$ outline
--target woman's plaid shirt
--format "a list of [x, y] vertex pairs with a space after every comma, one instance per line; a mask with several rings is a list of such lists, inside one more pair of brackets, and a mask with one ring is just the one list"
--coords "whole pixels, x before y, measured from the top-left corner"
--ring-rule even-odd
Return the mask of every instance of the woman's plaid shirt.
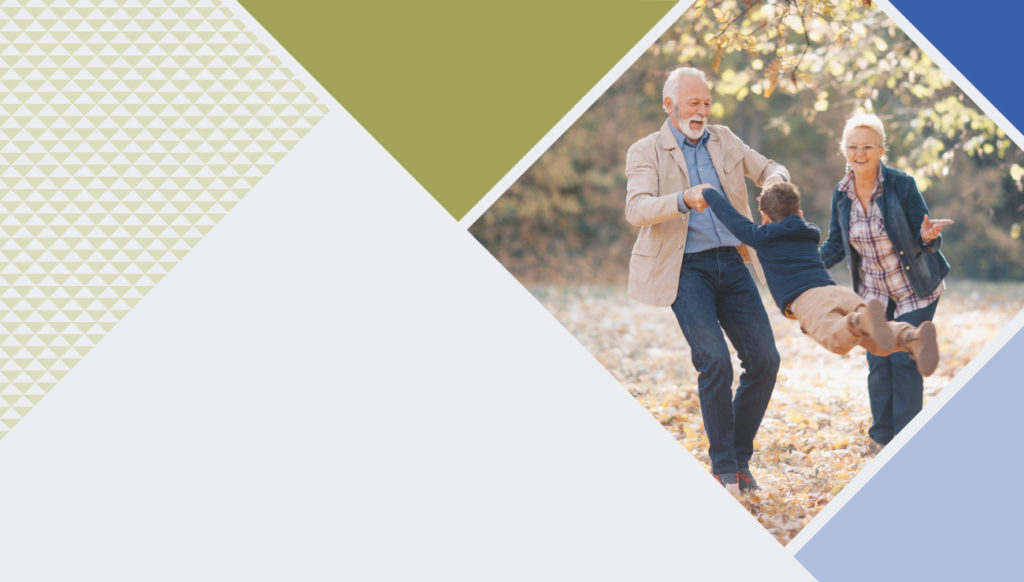
[[854, 175], [852, 169], [838, 187], [851, 199], [849, 238], [850, 245], [859, 253], [861, 259], [859, 268], [860, 284], [858, 292], [865, 302], [876, 298], [885, 306], [891, 298], [896, 304], [894, 318], [924, 307], [936, 301], [946, 286], [943, 281], [929, 296], [921, 298], [917, 296], [904, 272], [897, 251], [886, 234], [881, 210], [876, 202], [883, 192], [883, 179], [880, 171], [866, 212], [858, 199], [854, 185]]

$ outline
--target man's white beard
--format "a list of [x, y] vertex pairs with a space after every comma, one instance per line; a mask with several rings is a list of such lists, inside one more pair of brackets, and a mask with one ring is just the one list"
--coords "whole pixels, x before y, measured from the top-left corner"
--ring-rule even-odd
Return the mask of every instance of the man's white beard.
[[[680, 124], [681, 132], [688, 138], [695, 141], [699, 139], [702, 135], [706, 126], [706, 118], [698, 114], [692, 116], [683, 123]], [[695, 130], [690, 127], [690, 121], [698, 121], [702, 123], [700, 128]]]

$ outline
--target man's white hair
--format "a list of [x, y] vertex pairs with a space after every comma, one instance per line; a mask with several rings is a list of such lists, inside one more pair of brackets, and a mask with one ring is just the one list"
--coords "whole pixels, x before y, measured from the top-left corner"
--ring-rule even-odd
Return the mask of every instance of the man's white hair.
[[856, 128], [861, 127], [870, 129], [877, 133], [881, 139], [881, 146], [886, 147], [886, 135], [883, 124], [879, 117], [872, 113], [863, 113], [854, 115], [848, 119], [844, 127], [840, 144], [841, 151], [845, 151], [849, 134]]
[[705, 73], [698, 69], [691, 67], [679, 67], [671, 72], [666, 81], [663, 89], [663, 107], [667, 113], [671, 113], [669, 106], [664, 105], [664, 100], [666, 97], [670, 99], [674, 105], [678, 105], [676, 101], [680, 77], [686, 76], [698, 78], [706, 84], [708, 83]]

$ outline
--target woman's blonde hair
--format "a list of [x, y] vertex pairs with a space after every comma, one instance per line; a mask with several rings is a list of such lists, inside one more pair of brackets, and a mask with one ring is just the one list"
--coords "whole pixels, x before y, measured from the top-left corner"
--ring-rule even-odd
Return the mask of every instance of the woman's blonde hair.
[[840, 149], [841, 153], [845, 152], [849, 133], [854, 129], [860, 127], [866, 127], [876, 132], [880, 137], [882, 141], [882, 147], [886, 148], [886, 134], [881, 120], [874, 113], [863, 113], [854, 115], [848, 119], [844, 127], [840, 143]]

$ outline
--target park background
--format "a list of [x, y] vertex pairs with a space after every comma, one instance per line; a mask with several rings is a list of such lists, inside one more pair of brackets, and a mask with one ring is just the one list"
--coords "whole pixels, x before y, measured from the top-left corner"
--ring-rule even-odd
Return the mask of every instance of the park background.
[[[837, 145], [844, 122], [854, 112], [871, 111], [881, 116], [887, 131], [887, 164], [915, 175], [934, 218], [953, 218], [957, 223], [944, 231], [942, 249], [953, 269], [936, 316], [943, 359], [938, 372], [925, 381], [926, 406], [1024, 305], [1024, 242], [1020, 238], [1024, 209], [1022, 151], [878, 8], [863, 0], [845, 2], [727, 1], [695, 4], [631, 66], [469, 230], [684, 446], [709, 466], [689, 350], [669, 310], [640, 305], [625, 298], [626, 268], [637, 230], [624, 220], [624, 157], [630, 144], [659, 128], [665, 119], [661, 91], [667, 73], [682, 64], [706, 70], [712, 83], [713, 104], [710, 122], [727, 125], [750, 146], [785, 165], [802, 191], [805, 217], [827, 233], [831, 194], [846, 165]], [[861, 349], [837, 358], [801, 335], [796, 324], [786, 321], [763, 293], [783, 360], [778, 385], [756, 445], [758, 462], [769, 491], [741, 501], [783, 543], [789, 541], [878, 452], [867, 440], [866, 364]], [[839, 284], [850, 284], [844, 262], [832, 269]], [[748, 182], [751, 201], [759, 190]]]

